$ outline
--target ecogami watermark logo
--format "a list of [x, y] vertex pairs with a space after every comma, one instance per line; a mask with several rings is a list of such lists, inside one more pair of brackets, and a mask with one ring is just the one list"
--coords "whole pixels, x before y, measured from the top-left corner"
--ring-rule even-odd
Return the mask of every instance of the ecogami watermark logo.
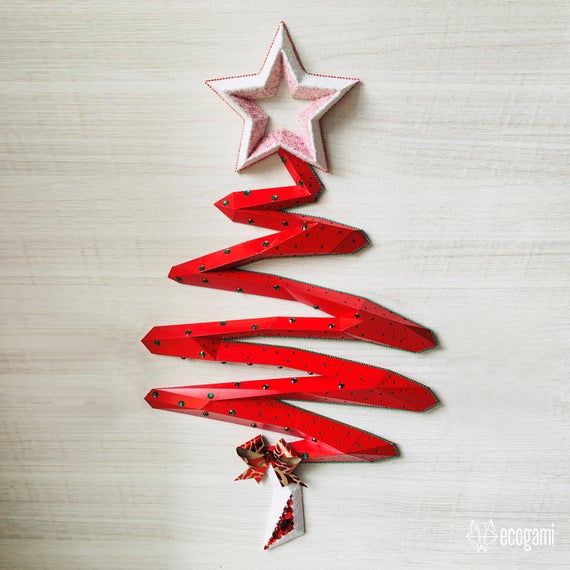
[[469, 541], [477, 552], [487, 552], [489, 548], [497, 539], [497, 535], [493, 521], [491, 520], [483, 524], [477, 522], [472, 519], [469, 533], [466, 536]]
[[553, 546], [555, 542], [555, 529], [553, 523], [550, 527], [536, 528], [508, 527], [496, 528], [492, 519], [482, 523], [472, 520], [469, 531], [466, 536], [468, 540], [477, 552], [487, 552], [493, 544], [497, 542], [503, 547], [512, 547], [521, 548], [525, 551], [529, 551], [536, 547]]

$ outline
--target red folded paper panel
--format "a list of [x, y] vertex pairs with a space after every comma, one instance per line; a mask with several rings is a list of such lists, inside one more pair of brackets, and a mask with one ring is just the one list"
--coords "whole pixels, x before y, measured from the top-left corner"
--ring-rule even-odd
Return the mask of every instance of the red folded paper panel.
[[151, 390], [146, 399], [153, 407], [263, 428], [300, 437], [292, 446], [304, 461], [372, 461], [396, 455], [398, 450], [392, 443], [354, 427], [348, 426], [281, 401], [281, 399], [344, 403], [424, 412], [438, 402], [430, 388], [388, 370], [302, 349], [246, 342], [251, 337], [294, 337], [362, 340], [418, 353], [433, 347], [436, 341], [431, 331], [365, 298], [269, 274], [237, 268], [266, 258], [354, 253], [368, 244], [367, 238], [362, 230], [317, 217], [294, 214], [283, 210], [315, 201], [322, 189], [319, 179], [305, 162], [282, 150], [278, 152], [295, 183], [291, 186], [234, 192], [215, 204], [232, 221], [279, 230], [273, 234], [238, 244], [173, 267], [168, 275], [179, 283], [297, 301], [313, 307], [329, 316], [310, 317], [282, 316], [154, 327], [142, 340], [152, 353], [189, 358], [277, 366], [305, 372], [307, 376], [169, 388]]

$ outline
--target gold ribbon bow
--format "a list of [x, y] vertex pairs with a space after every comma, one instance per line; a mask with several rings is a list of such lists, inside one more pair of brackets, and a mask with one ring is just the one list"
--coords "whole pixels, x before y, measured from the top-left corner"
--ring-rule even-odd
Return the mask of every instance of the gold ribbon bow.
[[280, 439], [274, 446], [267, 447], [263, 436], [259, 435], [239, 446], [236, 449], [237, 453], [248, 466], [248, 468], [234, 480], [240, 480], [254, 478], [259, 484], [271, 463], [281, 485], [284, 487], [291, 483], [295, 483], [306, 487], [306, 484], [293, 473], [301, 459], [284, 439]]

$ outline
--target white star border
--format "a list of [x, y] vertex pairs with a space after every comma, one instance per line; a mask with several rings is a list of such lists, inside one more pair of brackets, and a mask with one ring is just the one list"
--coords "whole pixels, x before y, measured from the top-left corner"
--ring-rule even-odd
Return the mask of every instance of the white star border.
[[[238, 172], [271, 155], [281, 148], [314, 166], [324, 171], [328, 171], [327, 162], [320, 125], [320, 120], [360, 79], [309, 73], [304, 69], [284, 22], [281, 22], [271, 44], [262, 67], [258, 73], [207, 80], [206, 84], [228, 104], [243, 119], [243, 127], [235, 167]], [[298, 114], [300, 134], [287, 129], [279, 129], [266, 134], [269, 117], [254, 100], [269, 98], [274, 96], [282, 79], [286, 80], [290, 93], [295, 98], [311, 102]]]

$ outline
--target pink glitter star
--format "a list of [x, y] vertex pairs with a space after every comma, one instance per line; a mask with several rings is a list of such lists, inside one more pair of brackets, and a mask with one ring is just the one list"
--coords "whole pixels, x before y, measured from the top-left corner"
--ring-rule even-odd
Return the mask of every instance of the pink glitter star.
[[[220, 96], [243, 119], [243, 129], [236, 162], [236, 170], [239, 171], [269, 156], [281, 148], [324, 171], [328, 170], [319, 119], [352, 88], [360, 80], [352, 78], [311, 74], [304, 69], [285, 25], [282, 21], [278, 28], [261, 69], [258, 73], [209, 80], [205, 83]], [[282, 79], [284, 79], [292, 96], [309, 102], [298, 115], [299, 133], [283, 128], [267, 133], [269, 118], [265, 111], [254, 101], [274, 97]]]

